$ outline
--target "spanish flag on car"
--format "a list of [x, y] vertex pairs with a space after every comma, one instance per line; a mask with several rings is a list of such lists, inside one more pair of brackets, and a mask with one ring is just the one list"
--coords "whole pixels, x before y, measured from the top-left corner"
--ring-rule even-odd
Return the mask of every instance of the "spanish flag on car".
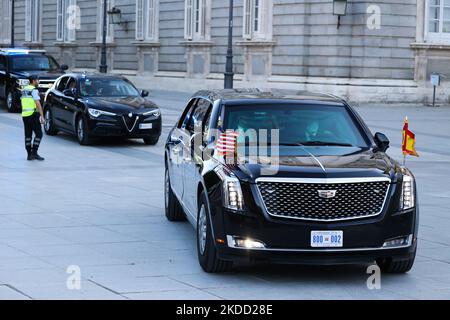
[[408, 119], [406, 116], [404, 123], [403, 132], [403, 138], [402, 149], [404, 156], [409, 155], [419, 157], [418, 153], [416, 152], [415, 145], [415, 134], [409, 130], [409, 126]]

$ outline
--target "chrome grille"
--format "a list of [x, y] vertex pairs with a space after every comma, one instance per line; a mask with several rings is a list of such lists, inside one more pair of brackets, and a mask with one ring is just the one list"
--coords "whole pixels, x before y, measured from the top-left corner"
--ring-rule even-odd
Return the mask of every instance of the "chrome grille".
[[308, 179], [307, 181], [287, 179], [289, 180], [281, 180], [258, 179], [257, 186], [268, 213], [273, 216], [284, 218], [319, 221], [334, 221], [356, 219], [370, 217], [378, 215], [382, 212], [390, 185], [390, 180], [386, 178], [375, 178], [371, 179]]
[[133, 115], [130, 117], [127, 115], [123, 115], [122, 118], [127, 130], [130, 132], [131, 132], [134, 130], [139, 119], [139, 116]]

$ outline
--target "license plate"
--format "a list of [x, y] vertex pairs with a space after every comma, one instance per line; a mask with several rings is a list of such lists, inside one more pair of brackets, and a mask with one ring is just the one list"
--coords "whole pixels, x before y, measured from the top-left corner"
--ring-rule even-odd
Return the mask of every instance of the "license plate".
[[311, 234], [311, 247], [320, 247], [324, 248], [337, 247], [343, 247], [343, 231], [312, 231]]
[[153, 125], [152, 127], [152, 123], [142, 123], [144, 124], [140, 124], [139, 127], [141, 130], [152, 129]]

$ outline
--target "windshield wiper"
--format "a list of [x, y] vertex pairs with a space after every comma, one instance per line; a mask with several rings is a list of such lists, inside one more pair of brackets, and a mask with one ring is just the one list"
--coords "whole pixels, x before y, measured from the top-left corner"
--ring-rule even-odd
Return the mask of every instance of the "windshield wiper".
[[353, 147], [353, 145], [348, 143], [329, 142], [323, 141], [304, 141], [306, 142], [290, 143], [279, 143], [280, 146], [326, 146], [336, 146]]
[[[353, 147], [353, 145], [348, 143], [327, 142], [323, 141], [307, 141], [305, 142], [281, 142], [274, 145], [284, 146], [290, 146], [294, 147], [299, 146], [297, 147], [310, 146], [336, 146]], [[269, 142], [269, 143], [266, 144], [269, 146], [273, 145], [273, 144]]]
[[304, 146], [340, 146], [351, 147], [354, 145], [347, 143], [334, 142], [320, 141], [306, 141], [304, 142], [298, 143]]

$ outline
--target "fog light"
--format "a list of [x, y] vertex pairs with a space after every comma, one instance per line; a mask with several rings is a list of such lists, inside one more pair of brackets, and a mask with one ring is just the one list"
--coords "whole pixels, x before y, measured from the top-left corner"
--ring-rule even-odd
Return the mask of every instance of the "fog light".
[[227, 238], [228, 246], [232, 248], [249, 249], [263, 249], [265, 248], [265, 244], [263, 242], [256, 240], [248, 238], [244, 238], [229, 236], [227, 236]]
[[409, 246], [413, 243], [412, 242], [413, 235], [411, 235], [404, 237], [400, 237], [393, 239], [391, 239], [387, 241], [383, 244], [383, 248], [403, 247]]

